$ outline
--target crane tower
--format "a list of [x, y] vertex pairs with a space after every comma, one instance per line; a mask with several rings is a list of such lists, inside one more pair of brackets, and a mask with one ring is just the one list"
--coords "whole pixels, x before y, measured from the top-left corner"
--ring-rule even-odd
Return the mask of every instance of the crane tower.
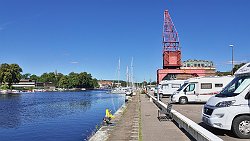
[[180, 43], [177, 30], [176, 29], [169, 14], [168, 10], [165, 10], [164, 13], [163, 35], [163, 53], [162, 51], [163, 59], [163, 68], [157, 70], [157, 81], [158, 83], [163, 80], [182, 79], [187, 79], [191, 77], [204, 76], [214, 76], [215, 74], [215, 69], [213, 65], [209, 64], [205, 64], [202, 62], [209, 62], [200, 60], [197, 63], [197, 59], [190, 62], [190, 64], [187, 64], [188, 60], [182, 67], [181, 56], [181, 50]]
[[177, 31], [173, 23], [169, 14], [168, 10], [165, 10], [164, 15], [163, 35], [163, 69], [180, 69], [181, 65], [181, 51], [179, 39]]

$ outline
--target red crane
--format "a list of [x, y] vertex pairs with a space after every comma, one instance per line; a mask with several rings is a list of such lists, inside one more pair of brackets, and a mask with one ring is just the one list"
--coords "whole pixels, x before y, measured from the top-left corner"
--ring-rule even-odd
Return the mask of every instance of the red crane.
[[168, 10], [165, 10], [164, 15], [163, 35], [163, 69], [179, 69], [181, 66], [181, 51], [179, 39], [177, 31], [175, 27], [169, 14]]
[[181, 49], [178, 34], [169, 14], [168, 10], [165, 10], [164, 15], [163, 36], [163, 69], [158, 69], [157, 72], [157, 81], [158, 83], [163, 80], [180, 79], [187, 79], [191, 77], [204, 76], [214, 76], [215, 74], [215, 69], [214, 67], [210, 68], [198, 67], [180, 67], [182, 66], [181, 57]]

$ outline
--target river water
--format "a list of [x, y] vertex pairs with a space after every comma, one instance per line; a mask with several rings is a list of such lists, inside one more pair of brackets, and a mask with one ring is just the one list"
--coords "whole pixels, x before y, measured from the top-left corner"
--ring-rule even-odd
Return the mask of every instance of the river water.
[[3, 141], [70, 141], [81, 141], [85, 140], [94, 133], [94, 132], [101, 123], [103, 118], [105, 115], [105, 109], [107, 108], [111, 109], [113, 113], [119, 109], [124, 103], [125, 99], [124, 95], [111, 94], [107, 94], [106, 91], [84, 91], [82, 92], [53, 92], [33, 93], [29, 93], [6, 95], [0, 95], [0, 140]]

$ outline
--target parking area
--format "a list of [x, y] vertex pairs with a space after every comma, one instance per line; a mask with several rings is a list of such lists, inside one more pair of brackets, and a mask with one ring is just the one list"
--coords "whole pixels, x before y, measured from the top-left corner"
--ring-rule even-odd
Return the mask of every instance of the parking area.
[[[203, 127], [208, 130], [222, 139], [226, 141], [249, 141], [249, 139], [240, 139], [234, 136], [232, 132], [231, 134], [231, 131], [216, 129], [217, 128], [213, 128], [204, 124], [201, 119], [203, 105], [206, 103], [192, 103], [190, 104], [181, 105], [179, 104], [173, 104], [173, 109], [174, 109], [183, 115], [192, 120]], [[167, 97], [165, 97], [161, 99], [162, 102], [167, 103], [169, 100], [169, 98]]]

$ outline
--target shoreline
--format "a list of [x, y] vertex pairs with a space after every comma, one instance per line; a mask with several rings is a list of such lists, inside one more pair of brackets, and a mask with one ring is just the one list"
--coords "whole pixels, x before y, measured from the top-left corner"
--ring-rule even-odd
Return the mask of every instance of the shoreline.
[[117, 122], [119, 122], [123, 114], [127, 108], [127, 104], [129, 103], [125, 103], [115, 112], [114, 117], [115, 118], [111, 120], [112, 124], [113, 124], [115, 125], [110, 125], [106, 126], [102, 125], [101, 128], [98, 129], [97, 132], [96, 132], [86, 140], [91, 141], [103, 141], [107, 140], [110, 134], [116, 126]]

